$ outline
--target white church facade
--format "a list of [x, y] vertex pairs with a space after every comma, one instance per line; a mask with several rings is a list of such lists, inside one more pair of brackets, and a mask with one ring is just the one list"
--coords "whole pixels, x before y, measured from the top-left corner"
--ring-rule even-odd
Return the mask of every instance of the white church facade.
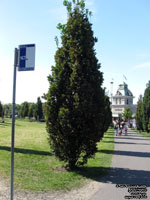
[[125, 82], [122, 84], [120, 84], [118, 89], [115, 95], [111, 97], [112, 103], [111, 107], [112, 109], [112, 114], [113, 118], [116, 118], [121, 117], [126, 107], [130, 107], [132, 114], [132, 116], [135, 116], [137, 105], [133, 104], [133, 99], [134, 97], [132, 93], [128, 88], [128, 86]]

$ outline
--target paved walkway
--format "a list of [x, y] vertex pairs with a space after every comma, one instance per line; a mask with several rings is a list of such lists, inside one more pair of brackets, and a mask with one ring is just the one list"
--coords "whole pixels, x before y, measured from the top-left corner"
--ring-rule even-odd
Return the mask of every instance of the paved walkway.
[[[141, 189], [138, 185], [144, 185], [145, 189], [147, 189], [146, 194], [147, 195], [147, 200], [150, 199], [150, 139], [147, 139], [135, 133], [130, 129], [127, 136], [121, 135], [123, 136], [115, 136], [115, 145], [114, 154], [112, 162], [112, 165], [109, 176], [106, 177], [99, 181], [102, 183], [99, 189], [90, 200], [112, 200], [135, 199], [146, 199], [143, 197], [139, 198], [137, 191], [141, 196]], [[109, 150], [104, 153], [111, 153]], [[136, 194], [131, 194], [133, 192]]]

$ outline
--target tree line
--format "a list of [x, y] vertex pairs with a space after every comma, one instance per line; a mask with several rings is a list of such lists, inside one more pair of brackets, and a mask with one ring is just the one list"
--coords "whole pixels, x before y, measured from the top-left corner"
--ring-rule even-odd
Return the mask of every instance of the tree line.
[[[40, 97], [38, 97], [36, 103], [31, 103], [26, 101], [21, 104], [16, 104], [15, 107], [15, 116], [19, 118], [30, 118], [28, 119], [34, 118], [34, 119], [39, 121], [44, 120], [44, 108], [45, 104], [43, 103], [42, 102]], [[2, 118], [7, 117], [11, 118], [12, 116], [12, 104], [8, 103], [10, 104], [4, 104], [2, 105], [1, 101], [0, 103], [0, 117]]]
[[140, 95], [137, 105], [136, 117], [136, 121], [137, 129], [143, 131], [145, 131], [149, 133], [150, 131], [150, 81], [149, 81], [146, 86], [145, 93], [144, 91], [144, 96]]

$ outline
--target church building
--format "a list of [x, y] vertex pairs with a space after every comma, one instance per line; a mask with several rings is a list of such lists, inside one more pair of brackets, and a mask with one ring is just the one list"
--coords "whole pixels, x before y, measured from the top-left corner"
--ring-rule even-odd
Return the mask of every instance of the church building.
[[112, 110], [112, 114], [113, 118], [116, 118], [121, 117], [126, 107], [130, 107], [132, 114], [132, 116], [135, 116], [137, 105], [133, 104], [133, 99], [134, 97], [132, 93], [128, 88], [128, 86], [125, 82], [122, 84], [120, 84], [118, 89], [114, 97], [113, 95], [111, 99], [112, 101], [112, 106], [111, 104]]

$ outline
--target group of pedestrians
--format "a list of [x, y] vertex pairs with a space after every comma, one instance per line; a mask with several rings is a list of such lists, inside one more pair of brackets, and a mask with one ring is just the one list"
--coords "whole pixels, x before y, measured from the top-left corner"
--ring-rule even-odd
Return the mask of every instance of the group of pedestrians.
[[114, 124], [114, 135], [117, 136], [119, 135], [120, 137], [122, 134], [127, 135], [128, 127], [125, 121], [126, 120], [118, 120], [120, 121], [115, 121]]

